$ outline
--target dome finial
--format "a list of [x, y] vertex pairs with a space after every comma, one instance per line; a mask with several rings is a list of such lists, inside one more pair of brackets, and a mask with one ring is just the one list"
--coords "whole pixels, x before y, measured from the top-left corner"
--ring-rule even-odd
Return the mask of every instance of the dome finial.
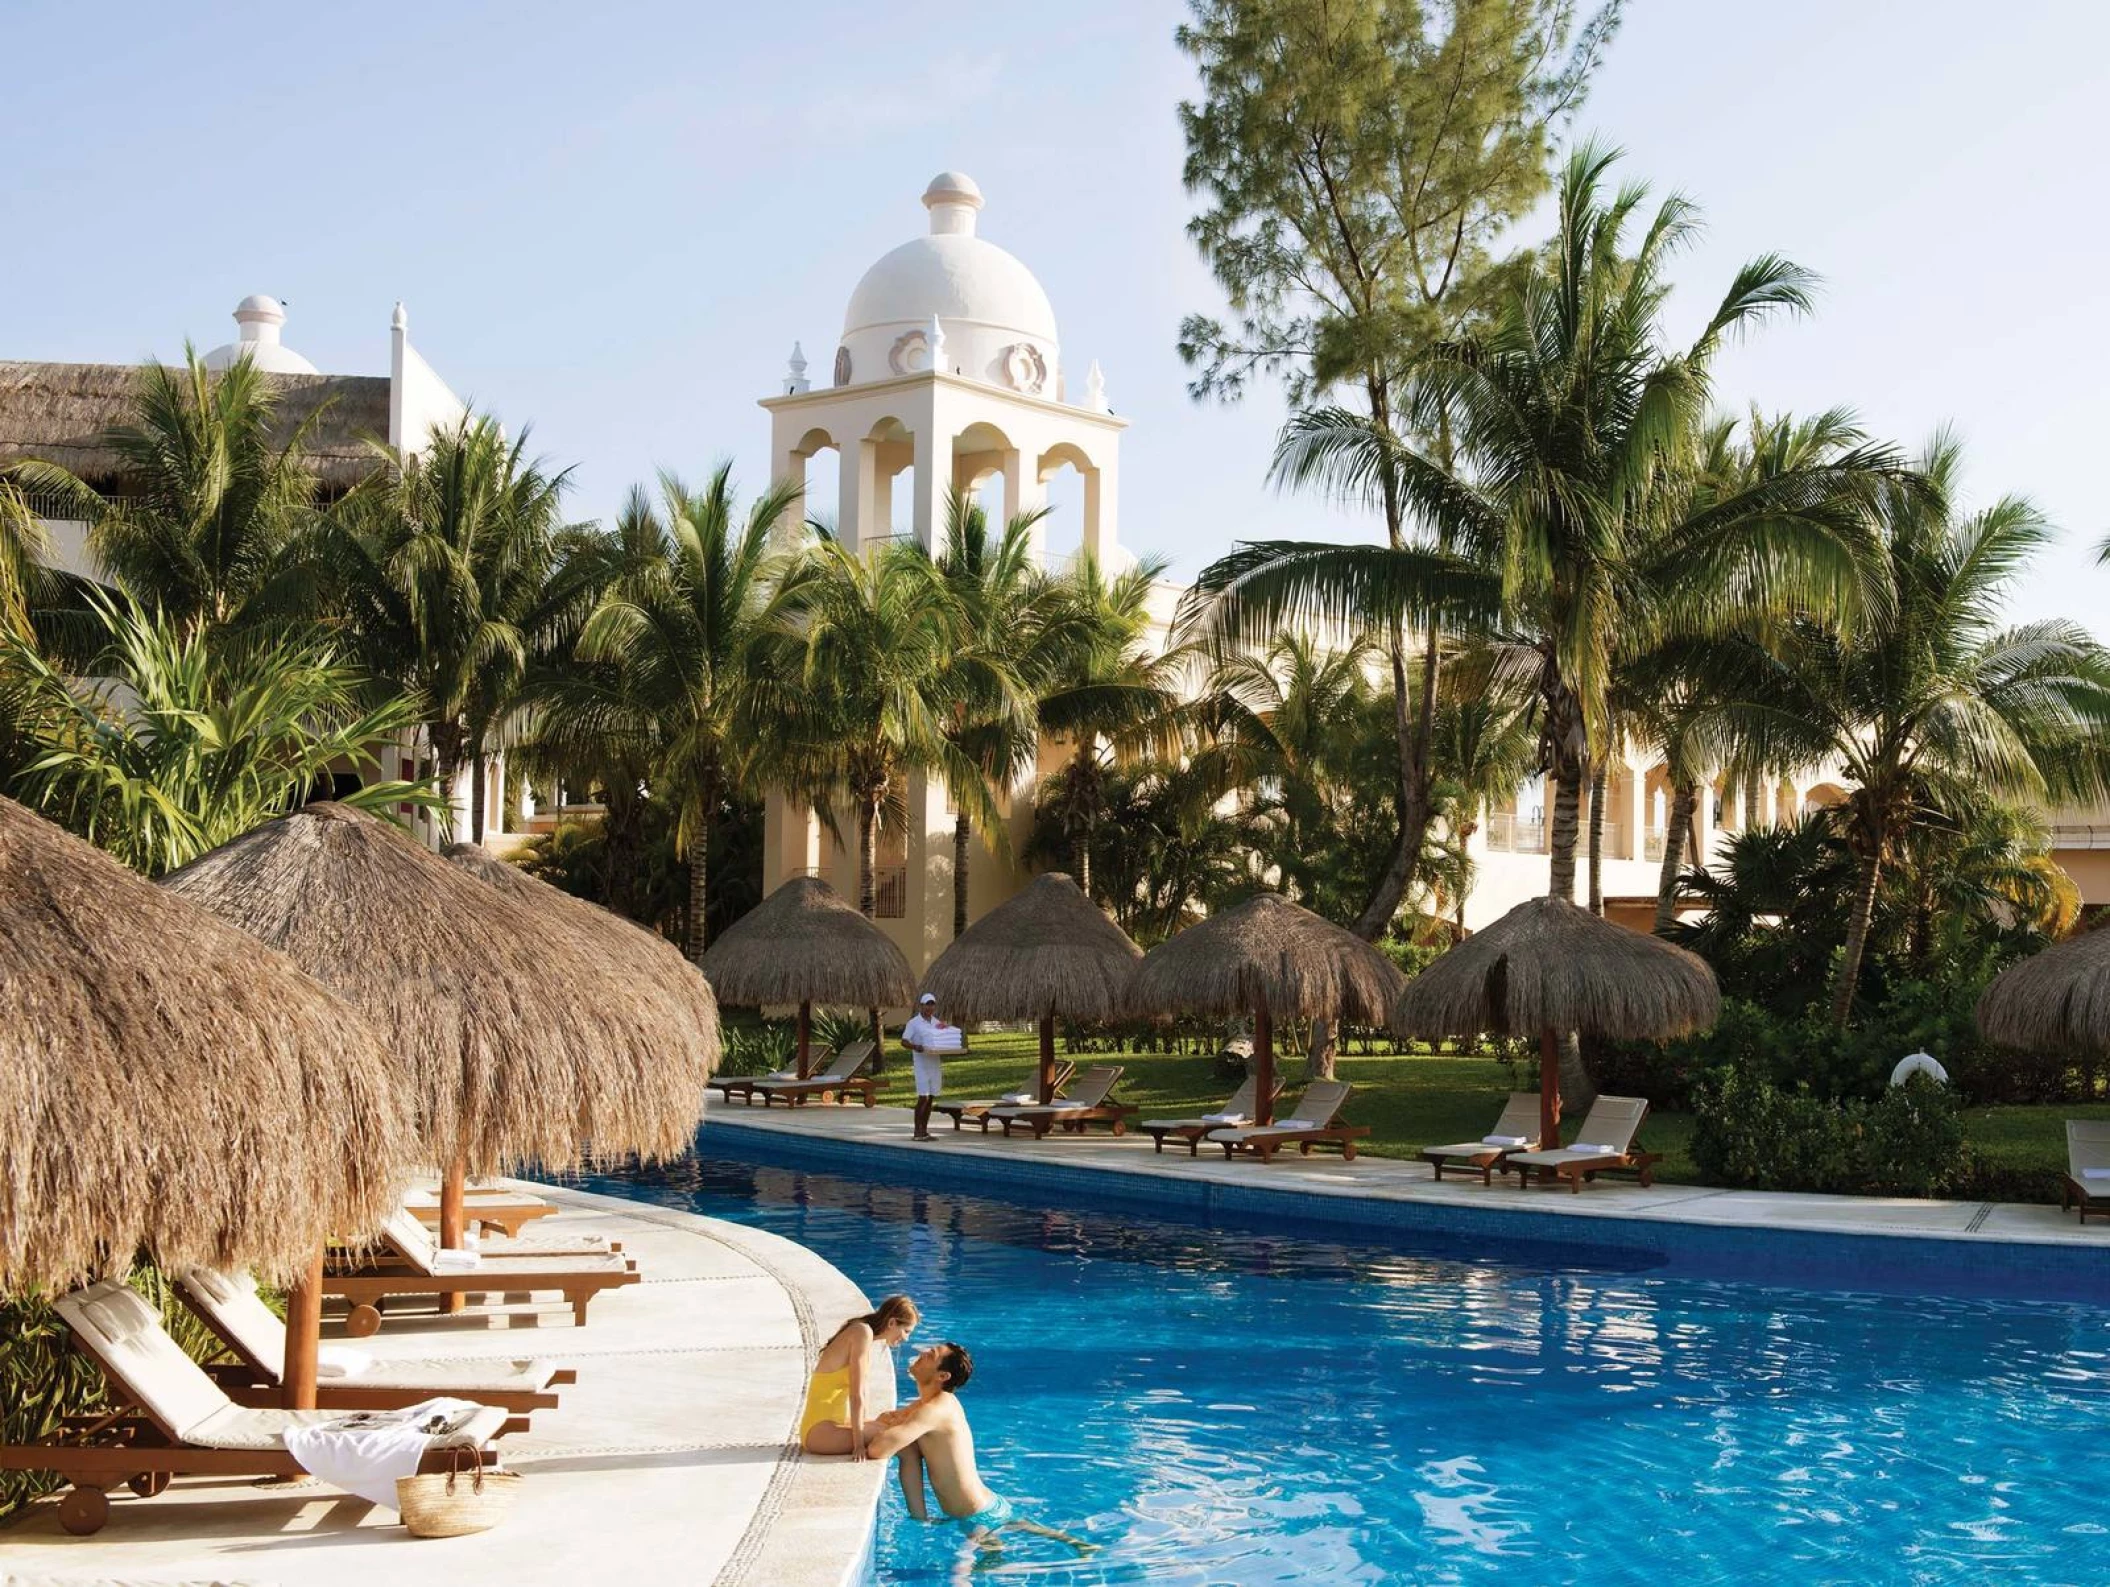
[[396, 300], [391, 319], [391, 330], [402, 331], [407, 330], [407, 312], [403, 300]]
[[975, 214], [983, 205], [983, 197], [977, 184], [969, 177], [957, 171], [946, 171], [933, 178], [921, 199], [931, 214], [930, 230], [933, 235], [973, 235], [975, 231]]
[[795, 340], [787, 366], [786, 395], [798, 395], [810, 390], [811, 386], [807, 376], [808, 363], [803, 354], [801, 344]]
[[1088, 368], [1084, 406], [1089, 410], [1099, 412], [1109, 412], [1105, 391], [1105, 382], [1099, 362], [1095, 358]]

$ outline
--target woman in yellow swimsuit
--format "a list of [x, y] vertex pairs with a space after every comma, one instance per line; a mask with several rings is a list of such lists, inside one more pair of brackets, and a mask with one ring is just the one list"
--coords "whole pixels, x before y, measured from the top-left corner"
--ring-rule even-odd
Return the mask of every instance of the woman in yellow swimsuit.
[[867, 1365], [874, 1345], [896, 1346], [906, 1341], [920, 1320], [915, 1303], [903, 1294], [886, 1297], [872, 1312], [845, 1322], [831, 1337], [817, 1357], [801, 1421], [801, 1442], [806, 1452], [821, 1455], [847, 1455], [863, 1461], [867, 1429], [865, 1410]]

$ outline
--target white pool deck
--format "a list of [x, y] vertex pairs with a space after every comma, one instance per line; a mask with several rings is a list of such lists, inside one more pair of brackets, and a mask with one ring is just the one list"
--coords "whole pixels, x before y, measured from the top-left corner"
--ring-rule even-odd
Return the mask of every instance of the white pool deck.
[[48, 1500], [0, 1531], [0, 1582], [275, 1583], [296, 1587], [435, 1587], [678, 1582], [730, 1587], [839, 1587], [858, 1579], [887, 1465], [803, 1459], [795, 1445], [808, 1364], [834, 1323], [865, 1308], [865, 1298], [831, 1265], [797, 1245], [761, 1231], [623, 1200], [537, 1186], [566, 1209], [529, 1227], [532, 1234], [603, 1234], [638, 1259], [644, 1282], [597, 1297], [582, 1329], [562, 1304], [456, 1317], [400, 1313], [360, 1346], [387, 1360], [473, 1361], [534, 1355], [556, 1358], [579, 1372], [557, 1409], [534, 1412], [532, 1431], [501, 1440], [504, 1463], [528, 1476], [515, 1510], [497, 1530], [450, 1540], [412, 1540], [393, 1515], [317, 1482], [267, 1491], [241, 1481], [183, 1480], [151, 1501], [113, 1492], [108, 1526], [88, 1539], [65, 1535]]
[[2084, 1230], [2075, 1215], [2047, 1205], [1783, 1193], [1600, 1179], [1571, 1194], [1566, 1188], [1520, 1187], [1515, 1175], [1484, 1186], [1477, 1177], [1435, 1180], [1430, 1165], [1362, 1153], [1351, 1163], [1327, 1147], [1303, 1157], [1290, 1147], [1265, 1164], [1249, 1157], [1227, 1162], [1221, 1149], [1204, 1144], [1197, 1157], [1172, 1140], [1157, 1154], [1149, 1137], [1133, 1130], [1118, 1139], [1098, 1125], [1080, 1136], [1054, 1132], [1040, 1141], [968, 1127], [956, 1132], [943, 1117], [933, 1120], [936, 1142], [913, 1143], [908, 1109], [825, 1105], [765, 1109], [732, 1104], [713, 1110], [711, 1129], [753, 1130], [842, 1140], [914, 1154], [1021, 1159], [1073, 1165], [1141, 1181], [1146, 1191], [1151, 1176], [1244, 1188], [1275, 1186], [1307, 1194], [1599, 1219], [1657, 1221], [1793, 1231], [2090, 1247], [2110, 1252], [2110, 1223], [2092, 1221]]

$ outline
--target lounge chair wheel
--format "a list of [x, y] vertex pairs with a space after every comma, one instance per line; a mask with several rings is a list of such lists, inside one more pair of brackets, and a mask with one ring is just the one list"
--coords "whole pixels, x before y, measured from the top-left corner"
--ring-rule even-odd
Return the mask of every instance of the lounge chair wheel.
[[165, 1471], [138, 1473], [127, 1480], [126, 1487], [136, 1496], [143, 1499], [155, 1497], [167, 1489], [172, 1480], [172, 1474]]
[[65, 1531], [74, 1536], [88, 1536], [100, 1531], [108, 1520], [109, 1506], [107, 1495], [100, 1488], [75, 1486], [62, 1499], [58, 1507], [59, 1520]]
[[1122, 1136], [1126, 1133], [1125, 1121], [1117, 1117], [1111, 1123], [1110, 1128], [1112, 1135], [1117, 1137]]
[[1344, 1161], [1351, 1162], [1355, 1160], [1357, 1152], [1356, 1144], [1352, 1141], [1343, 1141], [1342, 1146]]
[[346, 1324], [347, 1333], [354, 1338], [370, 1337], [379, 1331], [382, 1319], [378, 1308], [369, 1304], [362, 1303], [352, 1307], [347, 1315]]

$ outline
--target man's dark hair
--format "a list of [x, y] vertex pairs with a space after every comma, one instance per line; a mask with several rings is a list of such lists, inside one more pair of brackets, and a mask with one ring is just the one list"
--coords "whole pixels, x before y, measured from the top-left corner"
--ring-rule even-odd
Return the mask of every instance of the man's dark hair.
[[942, 1376], [944, 1388], [955, 1393], [967, 1384], [973, 1374], [973, 1361], [966, 1348], [955, 1342], [947, 1341], [938, 1346], [938, 1369]]

